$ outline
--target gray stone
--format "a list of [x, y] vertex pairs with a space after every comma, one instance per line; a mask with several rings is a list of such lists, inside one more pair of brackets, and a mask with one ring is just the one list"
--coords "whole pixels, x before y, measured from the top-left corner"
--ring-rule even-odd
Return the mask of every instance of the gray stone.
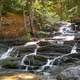
[[57, 80], [80, 80], [80, 66], [76, 66], [78, 67], [71, 67], [66, 69], [57, 76]]

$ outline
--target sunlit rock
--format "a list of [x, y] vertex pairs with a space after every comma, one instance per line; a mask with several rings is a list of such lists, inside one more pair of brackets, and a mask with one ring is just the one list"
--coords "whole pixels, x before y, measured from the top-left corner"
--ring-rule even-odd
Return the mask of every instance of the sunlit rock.
[[42, 79], [38, 76], [30, 73], [12, 73], [14, 74], [10, 73], [12, 74], [9, 73], [8, 74], [4, 74], [0, 75], [0, 80], [40, 80]]

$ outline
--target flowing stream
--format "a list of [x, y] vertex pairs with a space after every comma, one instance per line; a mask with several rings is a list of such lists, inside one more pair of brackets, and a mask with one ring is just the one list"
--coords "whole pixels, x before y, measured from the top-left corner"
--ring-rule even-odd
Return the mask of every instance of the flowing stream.
[[6, 51], [8, 52], [3, 53], [1, 57], [0, 56], [0, 60], [5, 59], [8, 57], [9, 57], [10, 53], [13, 49], [13, 48], [14, 47], [10, 48]]
[[[43, 72], [44, 74], [45, 75], [46, 75], [47, 79], [48, 78], [47, 80], [49, 80], [49, 78], [49, 76], [47, 77], [47, 75], [48, 75], [51, 75], [46, 73], [48, 72], [43, 71], [46, 69], [44, 68], [51, 68], [53, 65], [55, 68], [54, 64], [56, 63], [58, 65], [61, 61], [62, 58], [71, 54], [73, 54], [77, 53], [76, 48], [77, 50], [77, 46], [76, 42], [72, 48], [71, 52], [67, 54], [64, 54], [61, 56], [56, 57], [52, 59], [47, 58], [47, 60], [46, 64], [42, 65], [39, 69], [35, 70], [38, 72]], [[29, 54], [26, 54], [22, 59], [20, 63], [20, 65], [26, 66], [26, 69], [25, 67], [24, 71], [28, 71], [29, 65], [24, 64], [24, 62], [27, 57], [28, 56], [35, 55], [36, 56], [37, 55], [37, 51], [39, 47], [35, 42], [31, 42], [33, 43], [30, 43], [31, 46], [32, 45], [36, 44], [37, 48], [33, 50], [35, 51]], [[13, 46], [11, 49], [10, 47], [7, 51], [7, 52], [4, 53], [0, 58], [0, 60], [6, 59], [6, 58], [10, 57], [11, 52], [14, 48]], [[27, 46], [30, 44], [29, 43], [27, 44], [23, 45], [25, 46]], [[57, 61], [57, 63], [55, 62]], [[53, 80], [55, 80], [54, 78]]]

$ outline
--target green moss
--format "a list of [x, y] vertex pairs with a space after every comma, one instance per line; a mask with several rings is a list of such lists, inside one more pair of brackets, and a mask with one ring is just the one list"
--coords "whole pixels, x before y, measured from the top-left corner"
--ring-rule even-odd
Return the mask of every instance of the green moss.
[[2, 65], [2, 67], [7, 68], [16, 68], [18, 65], [18, 60], [14, 58], [8, 58], [0, 61], [0, 65]]

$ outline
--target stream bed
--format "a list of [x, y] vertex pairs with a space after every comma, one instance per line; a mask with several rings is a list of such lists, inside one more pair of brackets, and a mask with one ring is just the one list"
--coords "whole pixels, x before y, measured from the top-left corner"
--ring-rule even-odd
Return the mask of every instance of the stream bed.
[[[80, 64], [80, 56], [79, 49], [78, 45], [80, 44], [74, 42], [73, 44], [64, 44], [66, 43], [59, 44], [55, 43], [57, 44], [51, 42], [47, 40], [41, 40], [43, 41], [39, 41], [29, 42], [24, 45], [14, 46], [10, 47], [6, 50], [2, 53], [4, 54], [1, 53], [0, 60], [0, 72], [1, 76], [3, 75], [4, 78], [0, 77], [0, 80], [62, 80], [64, 79], [58, 79], [57, 76], [63, 71], [70, 67], [72, 67], [79, 66]], [[23, 77], [29, 73], [31, 73], [33, 75], [38, 76], [38, 79], [37, 78], [35, 79], [26, 79], [28, 78], [22, 79], [18, 79], [16, 76], [16, 73], [18, 73], [17, 75], [23, 75], [20, 77]], [[13, 77], [8, 76], [6, 75], [11, 73], [14, 73], [11, 76]], [[4, 77], [5, 75], [7, 78]], [[10, 79], [8, 78], [10, 77]]]

